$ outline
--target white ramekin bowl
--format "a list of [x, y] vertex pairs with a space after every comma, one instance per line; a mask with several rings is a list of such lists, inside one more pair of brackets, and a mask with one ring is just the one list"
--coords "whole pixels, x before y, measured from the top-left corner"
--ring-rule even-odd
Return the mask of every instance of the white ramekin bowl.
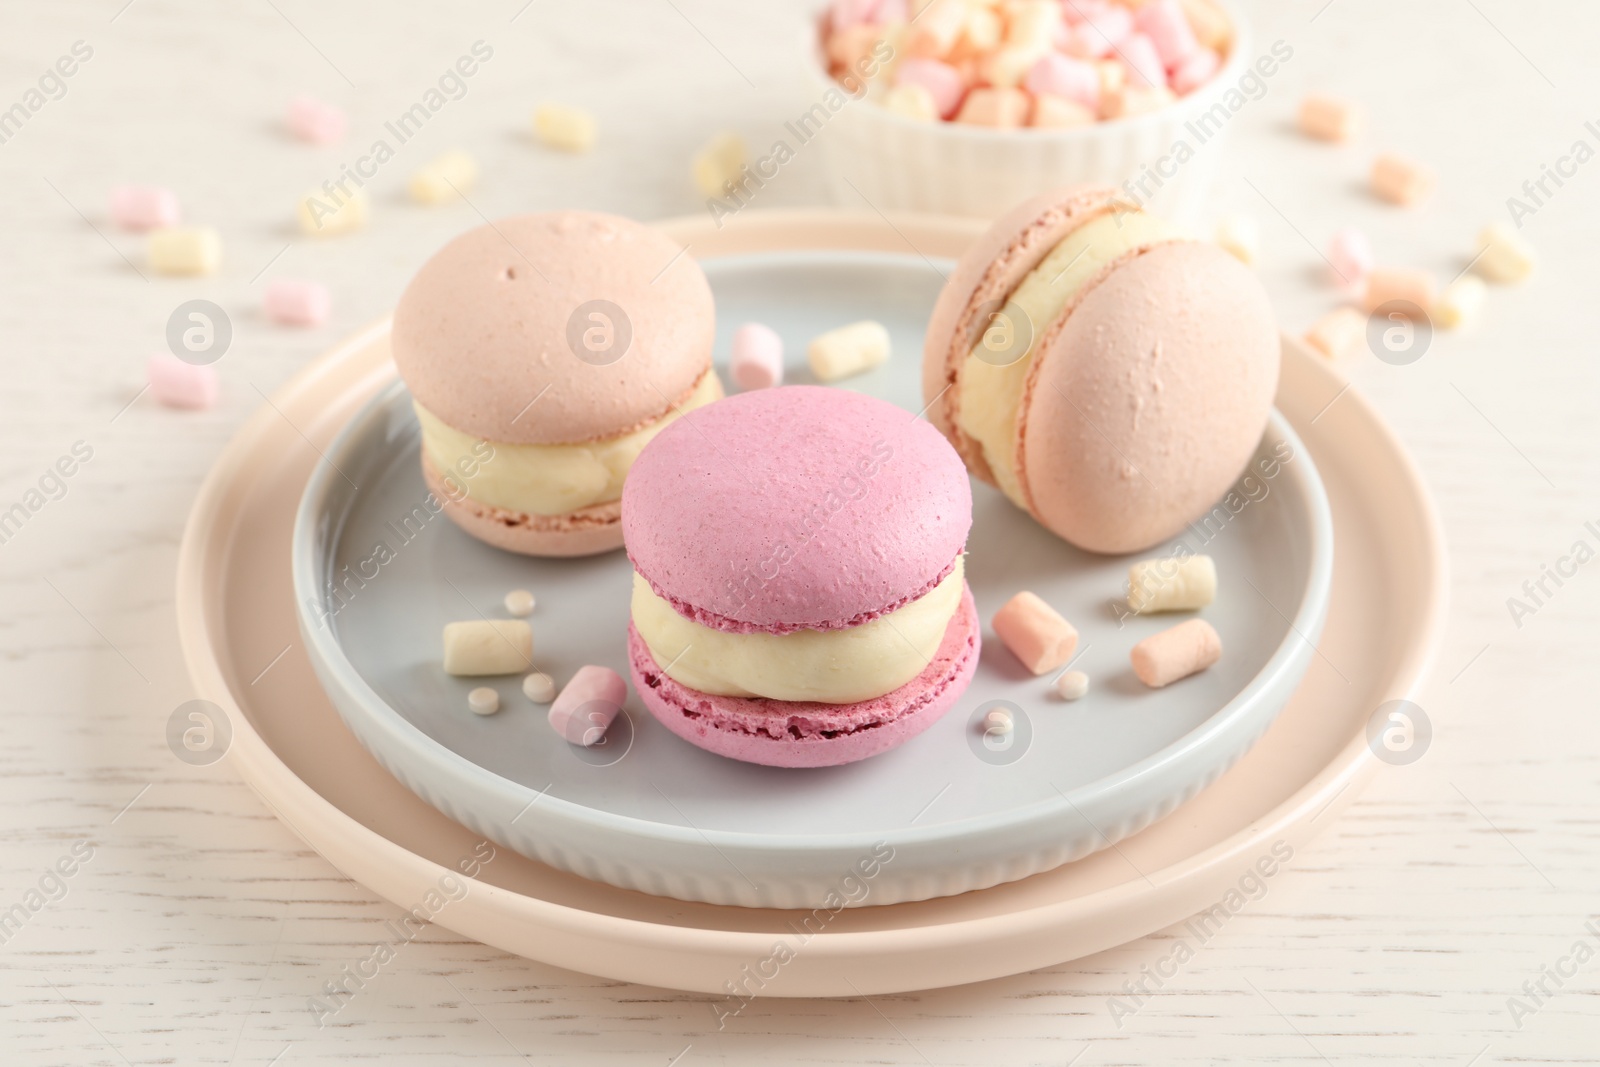
[[[1192, 224], [1200, 220], [1232, 120], [1209, 124], [1216, 131], [1204, 139], [1188, 125], [1216, 106], [1252, 61], [1249, 28], [1234, 2], [1218, 0], [1233, 25], [1233, 43], [1225, 62], [1207, 84], [1158, 112], [1066, 130], [996, 129], [945, 122], [921, 122], [892, 113], [870, 98], [851, 100], [828, 121], [826, 135], [818, 138], [832, 191], [841, 205], [861, 207], [863, 200], [879, 211], [921, 212], [991, 218], [1042, 191], [1083, 182], [1097, 182], [1123, 187], [1123, 182], [1144, 180], [1149, 196], [1131, 190], [1137, 201], [1177, 223]], [[828, 75], [815, 34], [808, 36], [807, 64], [819, 95], [838, 84]], [[1179, 143], [1187, 143], [1194, 151], [1184, 162], [1177, 161]]]

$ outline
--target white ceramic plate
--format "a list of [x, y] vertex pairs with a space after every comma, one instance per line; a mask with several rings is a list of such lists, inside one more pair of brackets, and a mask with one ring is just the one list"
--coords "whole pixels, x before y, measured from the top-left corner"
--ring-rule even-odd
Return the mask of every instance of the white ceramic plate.
[[[1280, 878], [1291, 878], [1305, 842], [1337, 821], [1379, 767], [1368, 734], [1387, 702], [1416, 696], [1442, 635], [1447, 606], [1446, 547], [1426, 488], [1405, 449], [1367, 400], [1305, 346], [1287, 339], [1277, 404], [1313, 453], [1326, 484], [1338, 544], [1328, 617], [1308, 674], [1272, 729], [1236, 766], [1172, 817], [1083, 860], [987, 890], [905, 904], [829, 912], [822, 931], [801, 938], [815, 913], [685, 903], [588, 881], [504, 849], [466, 881], [468, 892], [433, 918], [445, 928], [509, 952], [607, 978], [727, 996], [727, 983], [744, 981], [783, 943], [795, 955], [758, 990], [761, 996], [860, 996], [962, 984], [1077, 959], [1161, 929], [1228, 899], [1271, 858]], [[196, 496], [177, 566], [177, 621], [196, 696], [213, 701], [231, 726], [228, 763], [285, 824], [343, 873], [396, 907], [409, 910], [485, 846], [482, 838], [430, 807], [381, 768], [344, 725], [318, 682], [298, 631], [289, 564], [293, 518], [309, 477], [337, 433], [394, 375], [382, 321], [337, 344], [285, 384], [238, 430]], [[958, 256], [983, 228], [978, 222], [915, 216], [749, 211], [719, 228], [702, 216], [663, 223], [677, 240], [708, 256], [790, 249], [920, 252], [936, 259]]]
[[[885, 904], [955, 894], [1025, 877], [1106, 847], [1169, 813], [1229, 768], [1271, 724], [1307, 670], [1326, 613], [1333, 532], [1324, 492], [1308, 453], [1284, 420], [1275, 416], [1252, 471], [1215, 515], [1149, 555], [1170, 554], [1180, 543], [1216, 558], [1222, 583], [1216, 603], [1202, 612], [1222, 634], [1227, 654], [1211, 671], [1156, 692], [1132, 678], [1127, 653], [1136, 641], [1179, 620], [1173, 617], [1123, 618], [1116, 609], [1129, 560], [1081, 553], [1048, 534], [986, 486], [977, 486], [967, 571], [983, 619], [1020, 588], [1032, 589], [1065, 612], [1082, 631], [1077, 665], [1096, 682], [1088, 698], [1070, 705], [1052, 697], [1049, 678], [1033, 678], [988, 634], [975, 681], [955, 711], [905, 746], [856, 765], [791, 771], [743, 764], [708, 754], [667, 733], [632, 698], [602, 747], [585, 751], [558, 739], [512, 677], [495, 681], [505, 711], [487, 719], [468, 712], [465, 694], [484, 680], [448, 678], [439, 667], [441, 627], [455, 619], [506, 617], [500, 600], [513, 587], [535, 591], [535, 664], [562, 682], [584, 663], [604, 663], [624, 674], [630, 566], [621, 551], [584, 560], [536, 560], [485, 547], [426, 509], [409, 398], [397, 381], [350, 421], [309, 480], [296, 524], [293, 564], [302, 633], [322, 683], [353, 732], [397, 778], [439, 810], [515, 851], [588, 878], [658, 895], [751, 907], [815, 907], [841, 892], [853, 903]], [[917, 411], [921, 332], [945, 266], [914, 255], [789, 251], [705, 262], [718, 301], [720, 354], [733, 327], [751, 319], [773, 325], [796, 354], [822, 329], [869, 316], [889, 325], [897, 354], [889, 364], [847, 384]], [[997, 702], [1006, 702], [1018, 724], [1007, 747], [990, 748], [975, 723]], [[871, 867], [870, 891], [857, 894], [846, 880]], [[803, 362], [790, 362], [790, 380], [805, 380]]]

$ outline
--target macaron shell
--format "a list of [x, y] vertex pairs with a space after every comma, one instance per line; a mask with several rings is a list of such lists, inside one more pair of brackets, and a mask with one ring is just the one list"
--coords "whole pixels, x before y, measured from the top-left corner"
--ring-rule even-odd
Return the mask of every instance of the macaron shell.
[[623, 544], [619, 501], [597, 505], [559, 516], [537, 516], [514, 512], [480, 503], [448, 490], [438, 473], [424, 453], [422, 464], [424, 480], [446, 515], [459, 527], [475, 538], [500, 549], [525, 555], [555, 558], [587, 556], [615, 550]]
[[977, 317], [998, 309], [1029, 273], [1073, 230], [1090, 220], [1116, 208], [1119, 195], [1113, 187], [1087, 184], [1045, 193], [1024, 202], [1000, 218], [963, 253], [938, 296], [925, 336], [923, 359], [923, 393], [930, 421], [949, 439], [973, 474], [990, 483], [994, 481], [981, 447], [955, 426], [960, 391], [952, 385], [976, 338]]
[[1019, 469], [1031, 512], [1049, 529], [1081, 548], [1104, 553], [1133, 552], [1167, 539], [1216, 502], [1240, 474], [1260, 440], [1276, 390], [1280, 358], [1280, 338], [1267, 295], [1252, 271], [1210, 243], [1183, 241], [1156, 245], [1116, 261], [1083, 291], [1042, 340], [1030, 370], [1019, 421]]
[[622, 522], [629, 555], [638, 573], [683, 616], [713, 628], [735, 632], [833, 629], [860, 624], [924, 594], [950, 571], [965, 544], [971, 521], [970, 481], [960, 459], [939, 432], [911, 412], [864, 394], [818, 386], [788, 386], [736, 395], [686, 413], [657, 435], [634, 462], [622, 493]]
[[651, 714], [677, 736], [709, 752], [745, 762], [791, 768], [833, 766], [867, 758], [893, 748], [927, 729], [955, 705], [970, 683], [981, 649], [980, 623], [969, 587], [934, 659], [918, 677], [890, 693], [872, 700], [843, 705], [713, 696], [683, 687], [663, 673], [634, 628], [629, 629], [630, 671], [634, 687]]
[[[590, 212], [568, 211], [511, 217], [465, 232], [440, 249], [418, 272], [404, 292], [393, 316], [392, 348], [400, 373], [418, 401], [450, 426], [490, 441], [536, 444], [576, 443], [623, 433], [659, 418], [689, 393], [710, 364], [714, 330], [713, 302], [709, 286], [697, 263], [660, 232], [628, 219]], [[613, 340], [631, 330], [631, 343], [612, 363], [569, 340], [604, 324], [581, 308], [593, 300], [615, 305]]]

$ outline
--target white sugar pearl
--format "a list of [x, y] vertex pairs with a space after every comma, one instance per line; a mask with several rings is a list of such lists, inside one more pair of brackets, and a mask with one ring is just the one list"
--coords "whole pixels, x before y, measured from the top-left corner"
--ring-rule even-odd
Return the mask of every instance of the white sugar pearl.
[[995, 732], [1003, 734], [1011, 733], [1013, 726], [1013, 720], [1011, 714], [1004, 709], [997, 708], [988, 712], [983, 720], [986, 732]]
[[1069, 701], [1078, 700], [1086, 694], [1089, 688], [1090, 680], [1086, 673], [1074, 670], [1063, 673], [1057, 680], [1055, 686], [1057, 694], [1063, 699]]
[[517, 617], [526, 617], [534, 611], [535, 605], [535, 596], [530, 592], [523, 589], [515, 589], [506, 594], [503, 601], [506, 611], [510, 614]]
[[548, 674], [536, 672], [525, 677], [522, 683], [522, 690], [524, 694], [530, 701], [540, 704], [549, 704], [555, 699], [556, 691], [553, 680]]
[[470, 710], [476, 714], [484, 716], [491, 715], [499, 711], [500, 705], [498, 693], [491, 687], [479, 687], [470, 691], [468, 695], [468, 705]]

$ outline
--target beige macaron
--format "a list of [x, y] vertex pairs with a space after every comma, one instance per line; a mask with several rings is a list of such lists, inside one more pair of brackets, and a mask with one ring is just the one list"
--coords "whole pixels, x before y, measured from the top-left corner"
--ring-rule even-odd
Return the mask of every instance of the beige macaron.
[[937, 300], [926, 335], [923, 384], [930, 416], [978, 477], [998, 486], [1042, 524], [1078, 547], [1105, 553], [1135, 552], [1169, 538], [1212, 505], [1239, 476], [1260, 441], [1277, 388], [1280, 337], [1266, 293], [1250, 270], [1212, 244], [1186, 239], [1107, 187], [1080, 186], [1035, 197], [999, 220], [964, 253]]
[[392, 347], [396, 364], [411, 393], [422, 428], [422, 464], [425, 480], [450, 517], [469, 534], [503, 549], [539, 556], [587, 555], [621, 547], [620, 495], [627, 468], [642, 445], [681, 413], [723, 395], [711, 363], [715, 316], [710, 288], [697, 263], [659, 231], [627, 219], [593, 212], [567, 211], [505, 218], [469, 231], [446, 244], [419, 270], [401, 297], [393, 318]]

